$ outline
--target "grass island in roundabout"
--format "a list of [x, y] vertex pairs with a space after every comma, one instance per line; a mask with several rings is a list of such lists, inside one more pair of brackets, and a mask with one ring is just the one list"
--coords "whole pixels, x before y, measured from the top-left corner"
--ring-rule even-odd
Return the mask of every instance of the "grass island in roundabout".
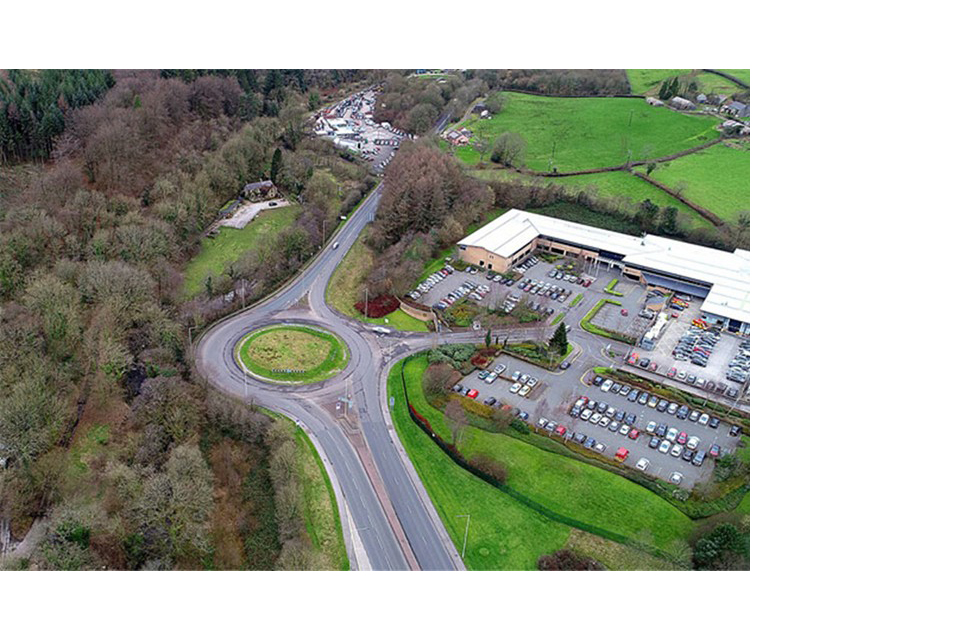
[[332, 377], [341, 372], [349, 360], [349, 351], [341, 339], [335, 335], [307, 325], [287, 324], [278, 324], [259, 328], [246, 335], [238, 344], [235, 354], [242, 367], [249, 373], [262, 380], [288, 384], [304, 384], [322, 381]]

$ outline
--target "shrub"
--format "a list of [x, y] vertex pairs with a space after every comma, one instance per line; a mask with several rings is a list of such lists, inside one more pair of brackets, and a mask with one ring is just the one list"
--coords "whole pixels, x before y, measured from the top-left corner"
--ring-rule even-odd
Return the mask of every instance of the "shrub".
[[477, 454], [470, 459], [470, 464], [476, 469], [500, 484], [506, 483], [508, 476], [508, 470], [503, 464], [483, 454]]
[[572, 550], [568, 549], [561, 549], [551, 554], [544, 555], [539, 558], [537, 564], [538, 570], [545, 571], [594, 571], [603, 570], [603, 566], [598, 561], [583, 555], [579, 554]]
[[392, 295], [383, 295], [372, 299], [367, 302], [361, 300], [354, 304], [354, 308], [362, 314], [367, 313], [367, 317], [374, 318], [379, 318], [387, 315], [398, 309], [400, 305], [399, 299]]

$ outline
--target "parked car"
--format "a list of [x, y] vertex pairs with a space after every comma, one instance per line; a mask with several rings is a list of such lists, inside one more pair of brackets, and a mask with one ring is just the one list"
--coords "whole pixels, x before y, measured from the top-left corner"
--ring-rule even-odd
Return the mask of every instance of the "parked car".
[[606, 449], [605, 444], [601, 443], [598, 443], [593, 447], [595, 451], [601, 453]]
[[718, 417], [714, 416], [709, 419], [708, 426], [711, 428], [718, 428], [720, 421]]
[[671, 402], [668, 407], [667, 409], [667, 413], [672, 415], [677, 413], [679, 406], [677, 402]]
[[627, 414], [624, 419], [625, 423], [631, 426], [635, 424], [637, 416], [634, 414]]
[[663, 440], [659, 446], [658, 451], [663, 454], [668, 454], [671, 448], [672, 444], [669, 440]]
[[495, 366], [494, 370], [498, 375], [504, 373], [506, 369], [506, 365], [505, 365], [501, 363]]
[[670, 403], [666, 400], [660, 400], [656, 407], [658, 412], [666, 412], [667, 409]]
[[584, 447], [592, 449], [596, 443], [596, 442], [595, 438], [590, 437], [592, 438], [588, 438], [584, 443]]
[[460, 384], [456, 384], [452, 387], [452, 391], [455, 393], [459, 393], [463, 388], [464, 387]]
[[710, 417], [707, 413], [703, 413], [698, 420], [698, 423], [702, 425], [707, 425], [710, 419]]
[[584, 421], [588, 421], [591, 417], [593, 413], [588, 409], [584, 409], [580, 414], [580, 419]]
[[620, 435], [626, 435], [629, 433], [630, 429], [629, 425], [622, 425], [619, 431]]
[[687, 443], [688, 439], [688, 434], [685, 432], [681, 431], [678, 436], [677, 439], [677, 443], [682, 445]]
[[658, 424], [655, 432], [658, 437], [663, 438], [666, 436], [667, 430], [667, 425], [662, 423]]
[[639, 395], [639, 390], [635, 389], [628, 394], [627, 400], [631, 402], [635, 402], [637, 399]]
[[657, 427], [657, 423], [653, 421], [649, 421], [647, 425], [645, 430], [648, 435], [653, 435], [656, 431]]
[[631, 429], [628, 434], [628, 438], [635, 440], [639, 437], [640, 433], [639, 431], [635, 429]]
[[673, 472], [669, 478], [669, 482], [673, 484], [678, 485], [682, 483], [683, 479], [683, 475], [678, 472]]
[[497, 403], [497, 399], [496, 398], [491, 396], [486, 399], [484, 403], [489, 406], [493, 406]]
[[565, 370], [569, 368], [571, 364], [567, 361], [565, 361], [561, 363], [559, 367], [561, 370]]
[[679, 434], [679, 430], [674, 427], [670, 427], [667, 431], [665, 438], [671, 442], [675, 442]]
[[702, 466], [705, 459], [705, 455], [703, 451], [698, 451], [694, 456], [692, 463], [695, 466]]
[[658, 404], [660, 400], [658, 397], [651, 395], [647, 403], [647, 407], [653, 408], [657, 407]]
[[600, 388], [602, 392], [609, 392], [614, 383], [613, 382], [612, 380], [608, 379], [602, 383], [601, 388]]
[[715, 445], [712, 445], [709, 451], [709, 455], [712, 457], [718, 457], [720, 454], [720, 450], [721, 452], [720, 446], [717, 444], [713, 444]]
[[674, 444], [669, 454], [674, 457], [679, 457], [685, 448], [679, 444]]
[[647, 403], [649, 398], [649, 394], [647, 392], [643, 392], [636, 401], [639, 404], [643, 405]]
[[650, 462], [647, 458], [640, 458], [635, 465], [637, 469], [641, 471], [641, 472], [645, 472], [649, 466]]
[[515, 394], [521, 389], [522, 385], [518, 382], [517, 382], [510, 386], [509, 392]]
[[681, 455], [682, 460], [689, 462], [692, 460], [695, 454], [693, 450], [688, 449], [684, 449]]
[[741, 427], [737, 425], [733, 425], [730, 430], [729, 433], [730, 436], [735, 437], [739, 436], [741, 433]]
[[678, 408], [676, 415], [676, 417], [682, 420], [686, 419], [690, 412], [690, 408], [686, 405], [683, 405]]
[[622, 387], [622, 385], [618, 383], [614, 383], [610, 388], [609, 391], [614, 394], [618, 394]]
[[479, 394], [478, 390], [474, 389], [470, 389], [468, 393], [466, 394], [468, 398], [475, 399]]
[[686, 444], [687, 448], [691, 450], [695, 450], [698, 446], [700, 442], [700, 438], [696, 436], [693, 436], [688, 439]]
[[690, 413], [689, 418], [689, 420], [695, 422], [699, 420], [700, 414], [701, 416], [700, 411], [694, 410]]
[[650, 441], [648, 446], [653, 449], [657, 449], [661, 443], [661, 439], [656, 437], [652, 437]]

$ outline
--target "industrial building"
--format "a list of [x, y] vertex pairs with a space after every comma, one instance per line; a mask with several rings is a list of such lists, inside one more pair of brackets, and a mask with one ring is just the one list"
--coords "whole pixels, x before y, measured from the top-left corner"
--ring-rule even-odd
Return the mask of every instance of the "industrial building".
[[459, 241], [459, 257], [466, 262], [505, 274], [537, 250], [582, 259], [588, 267], [594, 265], [618, 270], [624, 278], [703, 298], [701, 313], [706, 321], [735, 333], [750, 334], [750, 252], [740, 249], [730, 252], [700, 246], [654, 235], [637, 237], [520, 210], [512, 209]]

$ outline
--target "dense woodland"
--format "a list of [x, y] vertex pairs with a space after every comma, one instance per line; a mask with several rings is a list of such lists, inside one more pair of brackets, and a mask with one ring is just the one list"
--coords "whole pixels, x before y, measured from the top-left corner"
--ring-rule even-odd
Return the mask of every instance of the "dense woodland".
[[442, 113], [450, 113], [452, 121], [458, 120], [477, 98], [487, 93], [489, 86], [480, 79], [466, 80], [458, 73], [446, 74], [440, 83], [437, 78], [408, 76], [393, 72], [383, 81], [381, 94], [375, 107], [374, 116], [378, 122], [388, 122], [402, 129], [418, 135], [423, 135], [429, 131]]
[[[258, 73], [115, 72], [107, 75], [112, 86], [91, 104], [64, 102], [62, 133], [47, 143], [49, 162], [0, 168], [0, 363], [0, 454], [6, 467], [0, 473], [0, 519], [19, 540], [39, 517], [50, 527], [23, 565], [45, 568], [292, 568], [315, 566], [296, 501], [296, 475], [291, 473], [290, 428], [214, 392], [193, 376], [187, 354], [187, 327], [200, 325], [232, 309], [223, 296], [241, 277], [251, 296], [268, 289], [315, 253], [324, 219], [330, 234], [341, 210], [354, 206], [373, 184], [365, 168], [326, 142], [304, 136], [308, 102], [337, 78]], [[271, 246], [243, 258], [194, 301], [181, 299], [181, 268], [196, 252], [201, 234], [244, 183], [270, 176], [271, 169], [287, 195], [302, 200], [301, 218]], [[87, 86], [89, 72], [61, 72], [59, 87]], [[24, 139], [42, 140], [39, 123]]]

